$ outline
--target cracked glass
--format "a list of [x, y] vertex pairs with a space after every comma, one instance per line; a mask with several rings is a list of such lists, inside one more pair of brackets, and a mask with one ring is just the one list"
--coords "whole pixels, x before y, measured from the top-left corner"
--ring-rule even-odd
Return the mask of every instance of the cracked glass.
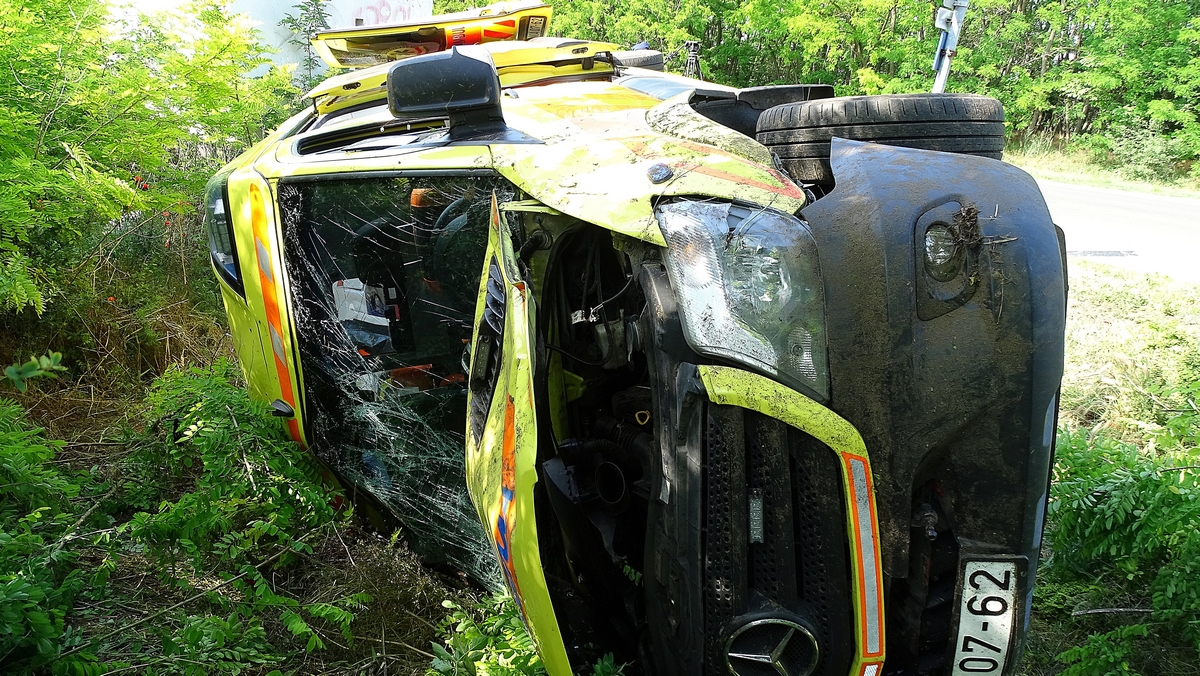
[[466, 491], [464, 461], [468, 348], [486, 247], [492, 192], [503, 202], [513, 198], [512, 186], [495, 176], [363, 177], [288, 182], [279, 186], [279, 204], [284, 226], [286, 256], [304, 376], [305, 414], [314, 453], [350, 483], [349, 491], [365, 492], [399, 520], [404, 536], [427, 563], [460, 571], [488, 587], [498, 588], [500, 581], [495, 556]]

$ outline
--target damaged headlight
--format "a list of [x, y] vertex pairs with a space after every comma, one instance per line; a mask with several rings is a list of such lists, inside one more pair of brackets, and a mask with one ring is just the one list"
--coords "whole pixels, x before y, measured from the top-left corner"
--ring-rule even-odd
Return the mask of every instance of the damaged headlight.
[[823, 290], [815, 242], [805, 222], [780, 212], [722, 202], [681, 200], [661, 205], [655, 211], [668, 245], [666, 262], [671, 284], [677, 295], [684, 332], [690, 346], [698, 353], [725, 358], [777, 377], [792, 386], [799, 386], [822, 399], [829, 397]]

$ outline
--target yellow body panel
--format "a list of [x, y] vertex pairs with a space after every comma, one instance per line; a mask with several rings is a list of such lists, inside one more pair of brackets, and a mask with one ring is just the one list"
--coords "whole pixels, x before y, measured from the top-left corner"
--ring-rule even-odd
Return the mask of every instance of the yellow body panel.
[[[534, 44], [523, 42], [489, 42], [482, 46], [491, 56], [503, 87], [519, 86], [554, 78], [611, 74], [614, 70], [611, 64], [593, 61], [597, 54], [618, 49], [617, 45], [611, 43], [568, 41], [567, 46], [558, 46], [552, 41], [545, 44]], [[309, 91], [305, 96], [314, 100], [318, 112], [327, 113], [387, 98], [386, 79], [392, 63], [388, 62], [331, 77]], [[585, 59], [593, 59], [588, 68], [581, 62]]]
[[250, 168], [236, 169], [230, 177], [229, 191], [234, 221], [251, 227], [235, 228], [235, 238], [240, 253], [239, 266], [246, 294], [245, 305], [253, 320], [237, 327], [231, 318], [231, 331], [242, 331], [233, 335], [249, 388], [263, 400], [281, 400], [298, 413], [285, 424], [294, 440], [307, 444], [299, 418], [302, 383], [295, 345], [287, 275], [283, 274], [282, 237], [278, 224], [272, 190], [265, 180]]
[[[535, 302], [517, 270], [513, 248], [493, 195], [489, 243], [481, 275], [480, 298], [486, 294], [488, 271], [494, 256], [505, 282], [506, 306], [501, 365], [487, 420], [478, 444], [467, 426], [467, 481], [469, 493], [496, 551], [501, 570], [550, 676], [570, 676], [570, 665], [542, 569], [533, 495], [537, 481], [537, 424], [534, 401], [532, 327], [534, 323]], [[484, 304], [481, 299], [476, 308], [474, 345], [478, 345]], [[468, 410], [472, 409], [473, 390], [468, 396]]]
[[[717, 404], [737, 406], [780, 420], [818, 439], [840, 456], [848, 518], [847, 529], [851, 553], [852, 583], [857, 624], [860, 630], [856, 632], [856, 657], [849, 674], [858, 675], [869, 665], [882, 665], [885, 654], [885, 644], [883, 616], [882, 574], [875, 505], [868, 452], [860, 434], [850, 423], [819, 403], [766, 377], [731, 367], [703, 365], [697, 368], [710, 400]], [[870, 536], [876, 540], [868, 543], [859, 535], [866, 530], [856, 519], [855, 503], [864, 498], [869, 500]], [[865, 474], [863, 483], [856, 487], [852, 469], [859, 462]], [[873, 609], [864, 601], [872, 593], [870, 575], [874, 572], [873, 592], [875, 596]], [[866, 627], [874, 618], [877, 635], [869, 637]], [[875, 618], [866, 616], [873, 611]], [[863, 560], [866, 555], [874, 560]]]
[[[716, 146], [669, 136], [651, 128], [646, 115], [664, 102], [609, 82], [580, 82], [521, 88], [517, 98], [503, 101], [507, 124], [544, 141], [545, 145], [493, 145], [495, 168], [525, 192], [562, 212], [643, 241], [666, 246], [652, 208], [657, 199], [675, 196], [705, 196], [746, 201], [793, 213], [804, 205], [804, 193], [775, 169]], [[659, 163], [671, 169], [671, 177], [658, 185], [651, 180], [647, 170]]]

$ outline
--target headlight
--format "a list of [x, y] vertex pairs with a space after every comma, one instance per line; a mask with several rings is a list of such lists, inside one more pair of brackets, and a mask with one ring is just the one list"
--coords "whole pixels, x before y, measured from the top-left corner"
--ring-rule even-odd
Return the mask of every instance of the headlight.
[[798, 385], [823, 399], [829, 397], [823, 290], [815, 243], [805, 223], [788, 215], [763, 208], [752, 208], [728, 203], [683, 200], [660, 205], [655, 211], [668, 245], [666, 261], [671, 284], [677, 295], [684, 332], [690, 346], [698, 353], [725, 358], [780, 378], [790, 385]]
[[949, 228], [941, 222], [932, 224], [926, 231], [925, 238], [925, 267], [928, 274], [937, 280], [943, 282], [948, 282], [958, 275], [962, 267], [962, 250], [959, 246], [956, 238]]

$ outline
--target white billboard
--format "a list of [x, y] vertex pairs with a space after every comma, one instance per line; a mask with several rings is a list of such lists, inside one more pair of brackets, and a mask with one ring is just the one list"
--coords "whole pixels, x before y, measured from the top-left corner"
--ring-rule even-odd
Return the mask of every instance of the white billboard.
[[[383, 25], [427, 18], [432, 15], [432, 0], [328, 0], [324, 2], [330, 28]], [[279, 23], [286, 15], [299, 16], [300, 10], [286, 0], [232, 0], [230, 7], [231, 13], [248, 15], [261, 35], [262, 42], [279, 51], [271, 57], [275, 64], [299, 63], [304, 55], [299, 47], [289, 43], [295, 36]]]
[[330, 15], [329, 25], [333, 28], [382, 25], [422, 19], [432, 16], [432, 0], [331, 0], [326, 4]]

